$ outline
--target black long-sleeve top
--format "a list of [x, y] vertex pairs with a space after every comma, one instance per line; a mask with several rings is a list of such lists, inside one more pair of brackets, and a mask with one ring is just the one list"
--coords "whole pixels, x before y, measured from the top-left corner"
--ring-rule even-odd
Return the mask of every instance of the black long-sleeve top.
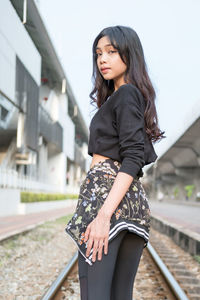
[[154, 148], [145, 131], [144, 124], [144, 119], [145, 101], [142, 94], [137, 87], [130, 83], [120, 86], [101, 106], [93, 117], [89, 127], [89, 131], [88, 154], [93, 157], [93, 153], [105, 156], [121, 162], [121, 166], [119, 171], [124, 172], [134, 177], [137, 175], [142, 176], [143, 174], [142, 170], [143, 166], [155, 161], [157, 157]]

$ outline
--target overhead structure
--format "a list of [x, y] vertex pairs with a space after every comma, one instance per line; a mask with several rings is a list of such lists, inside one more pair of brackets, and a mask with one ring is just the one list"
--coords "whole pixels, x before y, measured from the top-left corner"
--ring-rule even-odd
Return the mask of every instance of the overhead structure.
[[[150, 175], [156, 172], [155, 179], [161, 182], [173, 183], [179, 178], [187, 178], [193, 176], [200, 178], [200, 116], [199, 116], [173, 144], [169, 148], [164, 154], [160, 156], [154, 167], [152, 166], [147, 170], [147, 174]], [[153, 170], [156, 169], [156, 171]]]

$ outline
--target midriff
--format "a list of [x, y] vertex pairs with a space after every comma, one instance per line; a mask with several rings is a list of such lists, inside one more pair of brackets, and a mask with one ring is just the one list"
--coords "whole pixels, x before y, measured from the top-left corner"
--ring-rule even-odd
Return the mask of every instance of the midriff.
[[110, 157], [102, 156], [103, 155], [93, 153], [93, 156], [92, 161], [90, 167], [90, 168], [94, 166], [93, 165], [97, 164], [98, 162], [103, 161], [108, 158]]

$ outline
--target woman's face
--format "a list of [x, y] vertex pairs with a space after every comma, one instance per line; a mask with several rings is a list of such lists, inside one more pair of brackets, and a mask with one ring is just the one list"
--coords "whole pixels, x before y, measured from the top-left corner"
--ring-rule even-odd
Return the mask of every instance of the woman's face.
[[111, 80], [111, 78], [114, 82], [115, 88], [118, 88], [120, 85], [125, 83], [124, 80], [124, 74], [126, 70], [127, 66], [126, 65], [122, 60], [117, 49], [116, 49], [111, 45], [110, 41], [107, 36], [105, 36], [100, 39], [99, 40], [96, 48], [97, 58], [97, 64], [99, 71], [105, 80]]

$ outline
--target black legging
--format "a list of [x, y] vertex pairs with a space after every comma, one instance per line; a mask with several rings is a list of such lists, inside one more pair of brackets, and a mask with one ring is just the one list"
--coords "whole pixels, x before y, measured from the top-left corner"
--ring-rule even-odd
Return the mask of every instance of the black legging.
[[144, 239], [133, 233], [128, 232], [127, 230], [123, 230], [108, 244], [108, 253], [106, 256], [103, 252], [101, 261], [96, 260], [91, 267], [85, 260], [83, 256], [79, 253], [78, 259], [79, 275], [80, 284], [81, 300], [132, 300], [133, 288], [135, 276], [137, 271], [140, 259], [143, 251], [144, 243]]

